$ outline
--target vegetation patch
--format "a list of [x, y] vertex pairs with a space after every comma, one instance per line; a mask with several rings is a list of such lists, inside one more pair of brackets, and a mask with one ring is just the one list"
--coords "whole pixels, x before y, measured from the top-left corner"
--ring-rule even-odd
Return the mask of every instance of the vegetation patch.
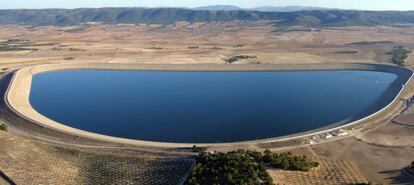
[[206, 184], [224, 184], [228, 185], [249, 184], [253, 184], [270, 185], [274, 183], [267, 171], [267, 167], [272, 167], [285, 170], [304, 171], [308, 171], [312, 168], [319, 166], [317, 162], [312, 161], [305, 156], [295, 156], [290, 153], [284, 153], [280, 154], [274, 153], [268, 150], [261, 152], [245, 150], [239, 150], [226, 153], [221, 152], [207, 153], [200, 153], [196, 159], [196, 164], [186, 182], [187, 185]]
[[333, 53], [340, 54], [356, 54], [360, 52], [356, 50], [345, 50], [343, 51], [336, 51]]
[[210, 49], [218, 50], [222, 50], [223, 48], [215, 46]]
[[64, 60], [74, 60], [76, 58], [74, 57], [65, 57]]
[[349, 43], [346, 45], [361, 45], [359, 46], [366, 45], [372, 45], [387, 44], [392, 44], [395, 42], [391, 41], [360, 41], [356, 42]]
[[68, 48], [69, 51], [87, 51], [85, 49], [75, 48]]
[[198, 152], [196, 153], [203, 152], [204, 152], [208, 149], [205, 147], [198, 147], [197, 145], [193, 145], [192, 150], [194, 152]]
[[200, 47], [198, 46], [190, 46], [187, 48], [192, 49], [198, 49]]
[[0, 52], [17, 51], [28, 51], [28, 50], [32, 51], [36, 51], [39, 49], [33, 48], [27, 48], [30, 46], [35, 46], [35, 44], [29, 40], [21, 39], [8, 39], [10, 40], [0, 42]]
[[36, 51], [39, 49], [31, 48], [24, 48], [20, 47], [6, 46], [0, 46], [0, 52], [16, 51]]
[[396, 46], [398, 47], [394, 47], [392, 51], [391, 51], [386, 54], [392, 55], [392, 59], [393, 63], [394, 63], [401, 66], [406, 64], [405, 63], [405, 62], [408, 57], [408, 54], [412, 53], [412, 51], [407, 49], [402, 46]]
[[3, 131], [7, 131], [7, 125], [3, 124], [0, 125], [0, 130]]
[[269, 150], [265, 150], [263, 154], [263, 155], [260, 153], [254, 152], [260, 160], [261, 162], [265, 163], [274, 168], [277, 168], [285, 170], [298, 171], [308, 171], [313, 168], [319, 166], [319, 163], [311, 160], [305, 156], [296, 156], [289, 152], [278, 154], [279, 153], [274, 153]]
[[154, 46], [146, 48], [147, 49], [160, 50], [165, 49], [162, 47], [157, 46]]
[[246, 55], [237, 55], [235, 56], [234, 56], [228, 59], [225, 59], [225, 61], [229, 64], [231, 64], [240, 60], [245, 59], [253, 59], [257, 58], [256, 56]]
[[59, 51], [63, 49], [60, 47], [54, 47], [50, 50], [57, 51]]

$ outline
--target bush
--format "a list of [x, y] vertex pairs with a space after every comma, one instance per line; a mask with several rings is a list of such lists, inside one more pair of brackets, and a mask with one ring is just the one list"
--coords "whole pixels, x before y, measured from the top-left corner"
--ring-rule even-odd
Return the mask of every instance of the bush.
[[407, 49], [402, 46], [396, 46], [398, 47], [394, 47], [392, 51], [388, 53], [388, 54], [392, 55], [392, 59], [393, 63], [397, 64], [398, 65], [403, 65], [405, 64], [405, 60], [408, 58], [408, 54], [412, 53], [411, 52], [411, 51]]
[[7, 125], [3, 124], [0, 125], [0, 130], [5, 131], [7, 131]]

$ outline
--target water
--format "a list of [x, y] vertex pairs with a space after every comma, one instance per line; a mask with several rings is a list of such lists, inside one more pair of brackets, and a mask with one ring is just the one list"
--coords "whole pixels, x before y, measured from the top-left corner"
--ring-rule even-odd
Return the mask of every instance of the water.
[[72, 70], [42, 73], [35, 75], [33, 79], [30, 102], [37, 111], [53, 120], [75, 128], [107, 135], [140, 140], [171, 142], [201, 143], [230, 142], [269, 138], [312, 130], [342, 121], [343, 122], [358, 118], [381, 108], [394, 97], [384, 98], [383, 94], [397, 78], [396, 74], [380, 72], [348, 70], [330, 71], [248, 72], [185, 72], [139, 71], [91, 70]]

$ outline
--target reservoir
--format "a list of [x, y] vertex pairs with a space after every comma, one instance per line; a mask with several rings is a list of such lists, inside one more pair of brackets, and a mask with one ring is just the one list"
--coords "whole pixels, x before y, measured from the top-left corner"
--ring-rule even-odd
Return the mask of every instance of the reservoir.
[[136, 71], [114, 70], [66, 70], [62, 71], [53, 71], [37, 74], [33, 77], [30, 95], [30, 102], [34, 109], [45, 116], [60, 123], [83, 130], [111, 136], [148, 141], [189, 143], [214, 143], [243, 141], [278, 137], [346, 123], [359, 119], [379, 110], [391, 102], [402, 88], [402, 84], [397, 83], [397, 76], [393, 73], [357, 70], [301, 71], [263, 71], [211, 72], [171, 71]]

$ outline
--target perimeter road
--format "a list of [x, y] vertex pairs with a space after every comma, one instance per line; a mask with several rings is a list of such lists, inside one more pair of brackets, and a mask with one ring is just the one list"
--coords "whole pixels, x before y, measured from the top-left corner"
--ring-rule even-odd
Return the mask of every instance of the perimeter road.
[[[86, 138], [104, 142], [115, 143], [123, 145], [170, 148], [198, 146], [215, 146], [219, 147], [224, 146], [250, 145], [255, 144], [282, 141], [307, 137], [349, 127], [356, 124], [360, 124], [384, 117], [388, 110], [394, 110], [393, 108], [402, 93], [405, 89], [405, 85], [409, 83], [413, 74], [411, 70], [391, 65], [377, 64], [352, 64], [348, 63], [340, 64], [321, 63], [313, 64], [306, 64], [250, 65], [231, 65], [213, 64], [209, 65], [205, 64], [189, 65], [149, 65], [127, 64], [91, 63], [83, 64], [50, 64], [26, 67], [14, 72], [13, 76], [4, 98], [8, 107], [18, 115], [28, 120], [33, 124], [36, 124], [49, 129], [78, 137]], [[279, 71], [320, 70], [364, 70], [388, 72], [396, 74], [398, 77], [391, 86], [399, 90], [398, 95], [392, 102], [382, 109], [374, 114], [351, 123], [344, 125], [333, 125], [319, 129], [303, 133], [281, 137], [250, 141], [229, 143], [205, 143], [201, 144], [195, 143], [171, 143], [144, 141], [120, 138], [93, 133], [73, 128], [54, 121], [38, 113], [31, 105], [29, 101], [30, 92], [32, 77], [37, 74], [50, 71], [65, 70], [72, 70], [75, 69], [130, 70], [165, 71]], [[400, 84], [404, 84], [403, 88]]]

